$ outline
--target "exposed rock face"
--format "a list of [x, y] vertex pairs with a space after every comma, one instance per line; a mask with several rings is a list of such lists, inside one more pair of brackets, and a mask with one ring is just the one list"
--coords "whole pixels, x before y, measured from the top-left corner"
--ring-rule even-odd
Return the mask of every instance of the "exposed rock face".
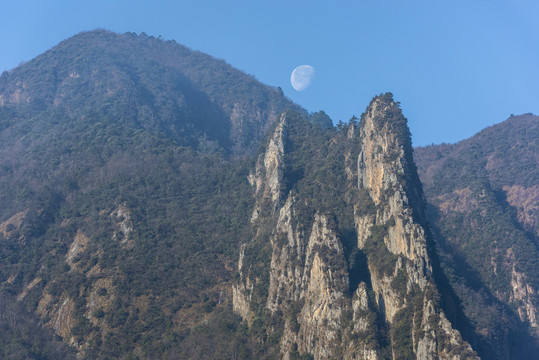
[[76, 257], [81, 254], [85, 251], [89, 241], [88, 237], [79, 231], [76, 235], [66, 255], [66, 261], [72, 270], [76, 263]]
[[[373, 101], [363, 118], [360, 129], [361, 150], [358, 159], [358, 169], [359, 187], [367, 189], [377, 208], [374, 224], [385, 227], [388, 233], [382, 238], [388, 250], [395, 255], [402, 255], [397, 262], [394, 272], [391, 276], [380, 276], [379, 272], [373, 269], [373, 288], [377, 294], [382, 296], [387, 319], [390, 323], [394, 315], [404, 305], [401, 294], [394, 293], [390, 284], [403, 266], [408, 278], [406, 288], [409, 293], [412, 286], [417, 284], [423, 291], [428, 281], [427, 274], [432, 272], [426, 248], [426, 239], [423, 228], [414, 219], [414, 215], [418, 217], [422, 216], [421, 189], [416, 175], [412, 173], [413, 165], [411, 161], [411, 146], [406, 121], [395, 104], [379, 98]], [[365, 221], [365, 217], [356, 217], [357, 231], [365, 239], [371, 231], [372, 221]], [[373, 216], [366, 216], [371, 220]], [[408, 198], [409, 193], [413, 198]]]
[[[379, 307], [385, 310], [385, 318], [391, 324], [398, 313], [413, 308], [413, 321], [422, 320], [412, 334], [414, 352], [418, 359], [447, 358], [446, 350], [436, 341], [437, 337], [444, 336], [449, 338], [448, 343], [466, 348], [470, 347], [462, 341], [458, 332], [452, 329], [445, 316], [430, 297], [437, 291], [431, 277], [432, 269], [427, 251], [426, 235], [420, 221], [424, 221], [422, 191], [412, 159], [412, 149], [407, 125], [397, 105], [391, 100], [380, 97], [372, 101], [364, 116], [360, 128], [361, 151], [358, 160], [358, 171], [359, 187], [367, 189], [377, 208], [374, 223], [386, 229], [383, 241], [388, 251], [398, 256], [393, 273], [383, 274], [376, 267], [376, 259], [372, 257], [369, 266], [372, 285]], [[371, 232], [372, 223], [366, 222], [364, 218], [358, 217], [356, 221], [358, 234]], [[410, 302], [413, 297], [423, 297], [422, 307], [413, 306]], [[428, 320], [436, 318], [437, 326], [433, 326]]]
[[0, 224], [0, 234], [7, 238], [11, 236], [11, 233], [16, 233], [21, 227], [21, 225], [26, 215], [27, 211], [17, 213], [4, 222]]
[[537, 308], [534, 304], [534, 300], [539, 294], [529, 283], [525, 274], [516, 270], [516, 260], [511, 248], [507, 251], [506, 258], [511, 265], [511, 287], [510, 302], [516, 305], [519, 318], [523, 322], [527, 322], [538, 336], [539, 334], [539, 317], [537, 313]]
[[513, 268], [511, 283], [513, 292], [512, 301], [518, 303], [518, 313], [520, 318], [524, 323], [526, 319], [539, 335], [539, 321], [535, 306], [533, 304], [532, 297], [538, 293], [526, 282], [525, 275], [517, 271]]
[[[260, 155], [257, 164], [254, 174], [250, 174], [249, 179], [250, 184], [255, 187], [255, 192], [258, 199], [264, 199], [270, 201], [273, 205], [273, 211], [275, 211], [277, 204], [281, 197], [282, 193], [284, 170], [284, 139], [286, 135], [287, 125], [286, 116], [283, 114], [267, 146], [266, 152]], [[252, 222], [256, 221], [261, 210], [261, 205], [259, 200], [253, 211], [251, 219]]]
[[[287, 233], [277, 233], [277, 238], [273, 241], [277, 241], [278, 237], [286, 234], [287, 240], [293, 240], [281, 246], [274, 244], [272, 260], [268, 301], [268, 308], [274, 312], [281, 308], [281, 304], [292, 304], [292, 315], [286, 324], [283, 345], [292, 344], [292, 338], [297, 343], [300, 353], [311, 353], [318, 358], [327, 358], [336, 357], [335, 344], [340, 341], [339, 333], [343, 308], [348, 305], [345, 301], [348, 285], [348, 281], [342, 246], [334, 231], [328, 227], [328, 218], [323, 215], [316, 214], [308, 241], [304, 241], [303, 234], [292, 231], [291, 227], [284, 227], [279, 230]], [[289, 207], [284, 206], [282, 214], [289, 219], [292, 214]]]
[[50, 294], [45, 293], [39, 303], [37, 310], [42, 317], [51, 317], [47, 325], [51, 326], [59, 336], [60, 336], [70, 345], [75, 346], [77, 343], [71, 332], [75, 322], [75, 309], [73, 300], [66, 296], [61, 298], [60, 301], [56, 301]]
[[[432, 277], [431, 261], [427, 252], [427, 236], [423, 227], [424, 220], [422, 191], [412, 159], [412, 151], [408, 128], [397, 104], [387, 95], [374, 98], [358, 128], [351, 122], [345, 136], [337, 136], [338, 141], [347, 142], [341, 158], [345, 193], [362, 192], [362, 197], [347, 196], [355, 228], [355, 241], [350, 245], [335, 216], [337, 209], [326, 208], [320, 209], [316, 199], [287, 187], [288, 166], [287, 157], [288, 142], [294, 143], [296, 135], [284, 131], [286, 123], [284, 116], [270, 140], [265, 153], [260, 155], [255, 171], [248, 180], [256, 189], [256, 204], [252, 219], [257, 233], [252, 243], [242, 245], [239, 264], [240, 282], [234, 288], [234, 310], [251, 323], [262, 306], [277, 325], [266, 328], [267, 333], [279, 335], [279, 347], [283, 358], [288, 359], [300, 354], [310, 354], [316, 359], [385, 359], [390, 352], [392, 358], [443, 359], [477, 358], [470, 347], [452, 327], [438, 304], [438, 293]], [[261, 267], [255, 272], [245, 253], [261, 253], [266, 246], [271, 250], [271, 259], [267, 268]], [[352, 260], [361, 263], [363, 253], [365, 260], [364, 270]]]
[[238, 266], [238, 270], [240, 275], [240, 279], [239, 284], [233, 286], [232, 292], [233, 296], [233, 308], [235, 312], [242, 316], [242, 318], [250, 323], [252, 318], [254, 315], [250, 307], [252, 299], [252, 296], [254, 285], [250, 278], [248, 274], [249, 268], [244, 268], [243, 260], [245, 255], [245, 243], [240, 250], [240, 254]]
[[[256, 202], [251, 218], [251, 223], [256, 223], [265, 203], [269, 203], [272, 212], [276, 211], [278, 203], [281, 198], [284, 172], [284, 141], [286, 134], [287, 122], [286, 117], [283, 113], [278, 124], [269, 141], [266, 152], [260, 155], [257, 162], [255, 172], [250, 174], [248, 178], [249, 182], [255, 189]], [[253, 313], [250, 307], [254, 285], [257, 279], [251, 279], [249, 273], [250, 269], [249, 264], [244, 263], [246, 244], [240, 248], [240, 255], [238, 265], [238, 270], [240, 274], [240, 281], [238, 285], [234, 286], [232, 290], [233, 296], [233, 309], [245, 319], [250, 321], [253, 317]]]
[[283, 301], [298, 301], [302, 290], [304, 274], [305, 256], [306, 245], [304, 240], [305, 234], [294, 224], [295, 214], [294, 204], [296, 200], [290, 196], [280, 211], [275, 233], [271, 238], [273, 253], [272, 251], [269, 291], [267, 305], [267, 307], [273, 312], [277, 310]]
[[426, 250], [426, 240], [421, 227], [413, 218], [415, 212], [416, 217], [422, 218], [423, 214], [422, 192], [420, 186], [412, 159], [412, 150], [406, 121], [394, 103], [389, 103], [379, 98], [372, 102], [363, 119], [360, 128], [361, 150], [358, 160], [358, 169], [359, 187], [368, 189], [370, 195], [375, 204], [380, 207], [376, 215], [376, 224], [387, 224], [391, 219], [396, 223], [389, 228], [390, 235], [385, 239], [387, 248], [393, 253], [397, 255], [401, 254], [423, 266], [427, 272], [432, 272]]
[[130, 211], [124, 204], [120, 204], [110, 215], [113, 220], [117, 221], [116, 225], [116, 229], [113, 234], [113, 240], [118, 241], [122, 244], [124, 248], [132, 248], [134, 245], [133, 241], [130, 238], [130, 234], [133, 230]]
[[291, 195], [280, 211], [276, 229], [271, 239], [273, 249], [270, 271], [270, 281], [266, 306], [275, 316], [278, 312], [285, 314], [284, 330], [281, 340], [281, 351], [287, 359], [296, 347], [299, 353], [310, 353], [317, 359], [343, 358], [350, 359], [355, 357], [377, 359], [377, 350], [365, 342], [347, 341], [341, 337], [345, 314], [354, 314], [347, 337], [376, 330], [374, 324], [368, 318], [369, 302], [365, 283], [361, 283], [351, 300], [349, 293], [349, 284], [346, 261], [343, 246], [335, 230], [335, 225], [329, 216], [315, 213], [311, 229], [306, 234], [297, 223], [298, 212], [295, 208], [297, 200]]

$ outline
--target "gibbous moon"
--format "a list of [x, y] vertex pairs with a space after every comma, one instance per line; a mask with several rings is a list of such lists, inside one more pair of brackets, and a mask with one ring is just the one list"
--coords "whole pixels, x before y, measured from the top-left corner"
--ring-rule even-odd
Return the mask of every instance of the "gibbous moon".
[[294, 69], [291, 75], [291, 83], [293, 87], [296, 91], [303, 91], [309, 86], [311, 82], [314, 77], [315, 71], [313, 67], [309, 65], [300, 65]]

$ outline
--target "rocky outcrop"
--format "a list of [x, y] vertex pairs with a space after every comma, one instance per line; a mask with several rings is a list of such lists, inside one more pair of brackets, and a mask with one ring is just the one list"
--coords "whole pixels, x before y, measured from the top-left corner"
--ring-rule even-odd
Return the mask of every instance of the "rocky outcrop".
[[[330, 358], [336, 356], [335, 345], [339, 340], [339, 334], [342, 312], [346, 305], [345, 301], [348, 288], [348, 281], [342, 246], [334, 231], [328, 228], [328, 220], [326, 216], [316, 214], [307, 244], [301, 244], [301, 239], [297, 238], [300, 243], [297, 248], [305, 250], [303, 260], [301, 250], [296, 253], [298, 255], [297, 261], [288, 261], [282, 258], [279, 265], [283, 268], [292, 263], [297, 263], [296, 267], [285, 279], [272, 270], [270, 281], [284, 285], [276, 288], [286, 290], [286, 284], [292, 281], [299, 275], [296, 291], [290, 298], [286, 298], [286, 293], [280, 299], [280, 304], [302, 304], [301, 308], [298, 313], [292, 312], [290, 320], [297, 330], [296, 342], [300, 353], [311, 353], [317, 358]], [[278, 308], [277, 303], [272, 302], [272, 287], [270, 282], [270, 295], [268, 299], [268, 307], [275, 309]], [[289, 246], [274, 246], [275, 251], [283, 254], [283, 250]], [[297, 244], [288, 244], [293, 246]]]
[[273, 312], [277, 310], [282, 302], [287, 302], [298, 301], [303, 289], [306, 244], [304, 240], [306, 234], [293, 222], [296, 218], [296, 211], [294, 205], [297, 200], [292, 196], [290, 196], [280, 211], [278, 221], [273, 235], [271, 239], [272, 251], [269, 291], [267, 303], [267, 307]]
[[[432, 277], [432, 266], [427, 250], [427, 234], [424, 227], [424, 208], [422, 192], [413, 161], [409, 130], [399, 108], [389, 95], [374, 98], [359, 124], [351, 123], [343, 135], [337, 135], [330, 142], [342, 141], [342, 175], [334, 179], [341, 182], [342, 192], [353, 210], [351, 214], [345, 215], [337, 209], [320, 205], [318, 196], [287, 188], [288, 166], [286, 158], [306, 158], [312, 154], [288, 154], [288, 142], [299, 143], [295, 136], [307, 136], [287, 131], [286, 118], [282, 117], [249, 179], [255, 190], [256, 203], [252, 218], [256, 235], [252, 242], [241, 246], [239, 266], [240, 280], [233, 290], [235, 311], [251, 324], [256, 315], [254, 309], [261, 306], [274, 318], [282, 320], [282, 324], [266, 328], [267, 333], [279, 336], [279, 350], [285, 360], [300, 354], [310, 354], [316, 359], [380, 359], [390, 352], [393, 358], [442, 359], [477, 358], [471, 348], [452, 327], [438, 304], [438, 293]], [[336, 218], [337, 213], [343, 219], [350, 215], [355, 225], [355, 244], [340, 237], [345, 233]], [[266, 248], [271, 251], [271, 260], [256, 272], [252, 270], [257, 264], [244, 254], [262, 254]], [[279, 324], [278, 320], [264, 321], [269, 324]], [[300, 172], [306, 178], [310, 175]]]
[[262, 203], [266, 200], [272, 204], [272, 210], [275, 211], [282, 194], [284, 170], [284, 148], [287, 126], [286, 116], [283, 114], [280, 119], [274, 132], [268, 143], [266, 151], [259, 156], [255, 170], [255, 174], [251, 173], [248, 178], [249, 182], [255, 189], [256, 198], [258, 199], [252, 214], [251, 221], [254, 222], [258, 217], [261, 210]]
[[406, 121], [402, 116], [396, 103], [378, 97], [371, 103], [361, 122], [359, 138], [361, 145], [360, 153], [358, 159], [358, 187], [367, 189], [373, 201], [378, 207], [376, 215], [376, 225], [392, 223], [389, 228], [389, 235], [384, 240], [389, 251], [397, 255], [401, 254], [416, 262], [428, 272], [432, 271], [426, 251], [426, 241], [423, 229], [413, 218], [423, 218], [422, 192], [412, 159], [412, 148]]
[[254, 315], [251, 306], [254, 284], [250, 278], [249, 271], [249, 267], [244, 267], [244, 262], [243, 262], [245, 255], [246, 244], [241, 245], [238, 267], [238, 271], [240, 275], [240, 281], [232, 287], [233, 301], [233, 310], [240, 315], [245, 320], [250, 324]]
[[77, 256], [79, 256], [86, 250], [89, 240], [86, 235], [79, 231], [75, 236], [73, 241], [71, 244], [67, 254], [66, 255], [66, 261], [72, 270], [76, 265]]
[[77, 342], [75, 338], [72, 334], [72, 330], [76, 320], [75, 315], [75, 307], [73, 299], [67, 296], [63, 296], [59, 299], [56, 299], [48, 293], [44, 293], [38, 305], [37, 311], [41, 316], [43, 318], [47, 318], [50, 320], [45, 324], [53, 328], [57, 335], [61, 336], [65, 342], [72, 346], [76, 346]]
[[28, 211], [22, 211], [10, 217], [9, 219], [2, 223], [0, 223], [0, 234], [7, 238], [11, 237], [13, 234], [17, 234], [20, 229]]
[[[422, 191], [413, 160], [412, 148], [406, 121], [396, 103], [387, 95], [374, 98], [361, 121], [359, 139], [361, 145], [358, 160], [358, 186], [367, 190], [376, 207], [376, 215], [356, 216], [356, 226], [359, 240], [358, 245], [368, 251], [367, 241], [382, 242], [395, 259], [393, 269], [380, 269], [379, 259], [368, 253], [372, 287], [375, 293], [379, 308], [394, 331], [400, 331], [394, 322], [397, 316], [409, 312], [414, 323], [412, 331], [412, 349], [418, 359], [425, 359], [462, 357], [449, 353], [449, 349], [459, 348], [458, 353], [472, 355], [470, 346], [463, 341], [458, 332], [454, 330], [440, 308], [434, 301], [437, 291], [432, 278], [432, 266], [427, 251], [427, 240], [424, 228], [424, 208]], [[422, 306], [417, 306], [418, 299], [423, 298]], [[378, 234], [373, 234], [373, 226], [377, 226]], [[397, 341], [394, 335], [391, 342]], [[446, 342], [438, 341], [442, 337]]]
[[[358, 247], [364, 248], [366, 239], [370, 236], [373, 225], [384, 228], [382, 239], [388, 251], [398, 256], [394, 269], [387, 276], [370, 264], [373, 289], [377, 295], [378, 305], [384, 309], [386, 320], [392, 322], [393, 316], [406, 305], [402, 295], [393, 290], [391, 284], [402, 269], [406, 279], [405, 289], [408, 294], [416, 284], [423, 291], [428, 281], [427, 274], [432, 272], [426, 246], [426, 238], [423, 228], [413, 219], [421, 216], [422, 202], [420, 184], [416, 181], [417, 175], [411, 174], [413, 167], [411, 149], [406, 122], [395, 103], [381, 97], [374, 99], [362, 119], [359, 132], [360, 152], [358, 158], [358, 188], [367, 190], [376, 207], [376, 213], [356, 217], [356, 225], [358, 236]], [[372, 259], [371, 263], [375, 263], [377, 259]]]
[[[366, 286], [363, 282], [351, 299], [349, 295], [349, 279], [343, 246], [335, 230], [335, 225], [329, 216], [316, 213], [312, 221], [312, 226], [306, 234], [297, 223], [298, 210], [294, 208], [297, 200], [291, 195], [281, 209], [275, 232], [271, 240], [273, 249], [270, 272], [270, 281], [267, 307], [274, 314], [281, 313], [285, 314], [284, 330], [281, 340], [281, 351], [286, 359], [296, 348], [299, 353], [311, 353], [316, 359], [347, 358], [367, 355], [371, 358], [376, 358], [377, 351], [364, 342], [352, 341], [345, 342], [341, 337], [345, 321], [351, 322], [348, 334], [356, 333], [361, 334], [374, 330], [373, 325], [367, 318], [369, 308]], [[353, 322], [346, 317], [353, 313]], [[342, 349], [348, 349], [345, 354]]]
[[131, 248], [134, 246], [134, 242], [130, 237], [130, 235], [133, 230], [133, 226], [129, 209], [127, 208], [125, 204], [121, 204], [112, 212], [111, 212], [110, 216], [116, 223], [116, 228], [113, 234], [113, 240], [120, 242], [124, 248]]
[[[256, 203], [252, 219], [257, 234], [254, 243], [262, 236], [268, 236], [271, 253], [266, 299], [262, 304], [275, 317], [283, 317], [284, 323], [280, 331], [280, 352], [285, 359], [289, 359], [295, 352], [311, 354], [318, 359], [342, 357], [347, 359], [358, 358], [377, 359], [377, 352], [372, 343], [357, 341], [352, 334], [364, 334], [373, 330], [374, 322], [368, 311], [367, 287], [364, 283], [354, 292], [353, 301], [349, 295], [349, 283], [344, 249], [336, 231], [336, 225], [331, 215], [316, 212], [312, 214], [307, 210], [308, 204], [291, 192], [285, 195], [284, 180], [286, 165], [284, 161], [287, 137], [287, 119], [283, 115], [266, 148], [266, 152], [260, 155], [255, 171], [248, 179], [255, 189]], [[254, 289], [263, 280], [253, 275], [252, 265], [246, 262], [246, 252], [253, 252], [254, 244], [245, 244], [241, 247], [239, 262], [240, 281], [233, 289], [233, 309], [251, 324], [254, 317]], [[272, 232], [264, 234], [265, 223], [272, 217], [276, 220]], [[343, 325], [350, 328], [346, 337], [341, 338]], [[355, 321], [346, 317], [351, 314]], [[307, 222], [299, 219], [308, 218]]]
[[539, 297], [539, 292], [531, 286], [525, 274], [516, 270], [516, 260], [512, 249], [508, 249], [506, 256], [506, 260], [511, 267], [511, 291], [509, 300], [517, 309], [518, 316], [523, 323], [528, 323], [535, 333], [537, 335], [539, 335], [539, 316], [535, 303]]
[[[274, 214], [282, 197], [283, 188], [285, 139], [287, 134], [287, 123], [286, 116], [283, 114], [270, 138], [265, 152], [259, 155], [254, 172], [248, 175], [248, 180], [255, 191], [256, 202], [251, 217], [251, 223], [256, 223], [262, 211], [268, 211]], [[238, 264], [238, 271], [240, 275], [240, 280], [238, 284], [234, 285], [232, 289], [233, 297], [233, 309], [245, 319], [250, 322], [254, 315], [251, 308], [252, 296], [255, 284], [259, 280], [250, 276], [251, 264], [244, 263], [245, 253], [248, 244], [243, 244], [240, 249], [240, 254]]]
[[511, 283], [512, 289], [512, 302], [517, 303], [518, 309], [518, 314], [522, 322], [528, 322], [539, 336], [539, 318], [533, 302], [534, 297], [537, 297], [538, 292], [533, 289], [527, 282], [524, 274], [516, 271], [513, 267]]

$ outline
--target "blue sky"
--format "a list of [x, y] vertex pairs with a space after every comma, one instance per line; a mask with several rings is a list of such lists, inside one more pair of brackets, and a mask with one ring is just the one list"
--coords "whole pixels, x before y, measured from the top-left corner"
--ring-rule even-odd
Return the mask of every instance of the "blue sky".
[[[259, 1], [247, 0], [149, 1], [135, 0], [51, 1], [3, 0], [0, 15], [0, 71], [12, 69], [23, 61], [27, 61], [80, 31], [102, 28], [122, 33], [130, 31], [172, 39], [189, 47], [223, 59], [267, 84], [281, 87], [287, 96], [310, 111], [324, 110], [336, 121], [346, 121], [353, 115], [361, 116], [373, 95], [390, 90], [401, 105], [412, 132], [414, 145], [458, 141], [468, 137], [485, 127], [505, 120], [510, 114], [539, 113], [539, 0], [466, 0], [354, 0], [286, 0]], [[310, 87], [297, 93], [290, 84], [290, 73], [297, 65], [310, 64], [316, 69], [316, 75]]]

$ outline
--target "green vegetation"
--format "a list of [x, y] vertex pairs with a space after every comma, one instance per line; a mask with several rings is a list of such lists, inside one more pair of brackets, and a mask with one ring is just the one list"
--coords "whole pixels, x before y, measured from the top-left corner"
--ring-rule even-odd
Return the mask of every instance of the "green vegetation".
[[370, 264], [382, 275], [391, 276], [395, 270], [396, 260], [397, 262], [397, 256], [390, 252], [387, 248], [384, 241], [384, 237], [387, 236], [388, 229], [387, 225], [373, 225], [371, 228], [371, 232], [365, 244], [365, 251]]
[[397, 312], [394, 317], [391, 331], [393, 340], [394, 358], [399, 359], [409, 359], [411, 360], [416, 358], [413, 350], [412, 333], [412, 319], [414, 314], [413, 310], [413, 306], [409, 305]]

